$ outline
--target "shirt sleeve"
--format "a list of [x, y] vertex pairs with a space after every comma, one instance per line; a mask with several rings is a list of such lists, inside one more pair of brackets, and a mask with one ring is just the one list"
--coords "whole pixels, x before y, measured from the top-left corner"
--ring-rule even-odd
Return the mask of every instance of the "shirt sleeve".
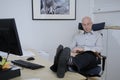
[[72, 41], [71, 46], [70, 44], [70, 49], [73, 50], [76, 46], [77, 45], [76, 36], [75, 36]]
[[101, 53], [103, 49], [103, 41], [102, 43], [103, 39], [102, 41], [102, 35], [100, 33], [99, 36], [97, 38], [95, 46], [91, 47], [92, 46], [87, 47], [89, 46], [84, 46], [84, 50], [86, 51], [90, 50], [94, 52], [98, 52]]

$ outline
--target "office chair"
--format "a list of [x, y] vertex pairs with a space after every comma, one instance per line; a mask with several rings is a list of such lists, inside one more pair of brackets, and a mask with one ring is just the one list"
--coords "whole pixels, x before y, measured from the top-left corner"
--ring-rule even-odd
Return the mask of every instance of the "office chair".
[[[99, 53], [98, 55], [100, 56], [98, 59], [98, 65], [95, 67], [91, 69], [87, 70], [83, 72], [82, 71], [82, 76], [83, 74], [86, 78], [86, 80], [88, 80], [89, 77], [101, 77], [105, 69], [105, 66], [106, 56], [104, 56]], [[105, 22], [101, 22], [103, 23], [93, 24], [92, 28], [93, 30], [94, 31], [98, 31], [104, 29], [105, 25]], [[82, 24], [80, 23], [79, 22], [78, 28], [79, 30], [83, 30]], [[102, 32], [101, 35], [103, 36]]]

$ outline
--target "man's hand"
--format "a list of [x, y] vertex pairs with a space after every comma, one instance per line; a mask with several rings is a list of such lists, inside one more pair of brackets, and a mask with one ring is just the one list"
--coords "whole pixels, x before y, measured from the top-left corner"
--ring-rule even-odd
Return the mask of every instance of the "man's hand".
[[84, 51], [84, 50], [85, 49], [76, 47], [72, 50], [71, 55], [71, 56], [75, 57], [77, 55]]
[[75, 53], [71, 52], [71, 56], [74, 57], [79, 54], [77, 53]]
[[72, 51], [73, 53], [77, 53], [82, 52], [85, 50], [82, 48], [75, 47]]

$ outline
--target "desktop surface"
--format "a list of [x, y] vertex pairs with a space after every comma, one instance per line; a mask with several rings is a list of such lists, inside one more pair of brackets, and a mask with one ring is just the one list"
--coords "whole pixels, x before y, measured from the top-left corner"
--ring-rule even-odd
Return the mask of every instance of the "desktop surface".
[[[67, 71], [64, 78], [58, 78], [56, 74], [56, 73], [53, 72], [48, 68], [53, 64], [47, 60], [42, 58], [43, 57], [40, 57], [38, 53], [33, 50], [31, 50], [34, 54], [35, 52], [35, 60], [29, 62], [31, 62], [36, 63], [42, 65], [46, 66], [44, 67], [46, 68], [42, 68], [35, 70], [33, 70], [25, 68], [21, 68], [21, 76], [19, 77], [17, 77], [10, 80], [75, 80], [73, 79], [78, 80], [83, 80], [87, 79], [83, 76], [77, 73], [71, 72], [68, 71], [68, 73]], [[12, 59], [16, 60], [15, 56], [13, 55], [12, 57], [11, 55], [9, 59], [11, 60]], [[27, 59], [25, 58], [19, 58], [25, 60]], [[13, 57], [15, 58], [12, 58]], [[17, 58], [18, 60], [18, 57]]]

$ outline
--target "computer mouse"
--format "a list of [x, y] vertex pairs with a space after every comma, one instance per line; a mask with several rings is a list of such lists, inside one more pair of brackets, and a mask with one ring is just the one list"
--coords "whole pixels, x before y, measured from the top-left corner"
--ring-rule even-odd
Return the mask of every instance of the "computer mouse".
[[33, 57], [28, 57], [27, 59], [28, 61], [33, 60], [35, 60], [35, 58]]

